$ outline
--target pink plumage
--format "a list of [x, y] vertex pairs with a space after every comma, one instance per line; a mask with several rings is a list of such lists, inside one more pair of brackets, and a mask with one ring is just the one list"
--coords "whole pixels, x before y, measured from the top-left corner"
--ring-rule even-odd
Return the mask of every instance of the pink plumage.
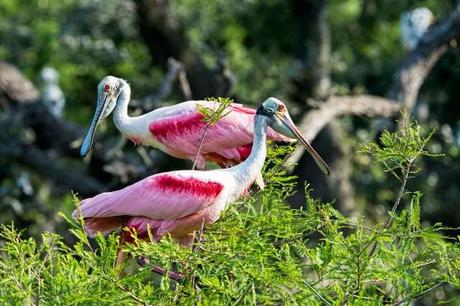
[[[251, 150], [253, 137], [253, 123], [255, 110], [243, 106], [238, 104], [232, 104], [229, 108], [228, 114], [224, 117], [215, 125], [209, 128], [206, 135], [198, 162], [198, 168], [203, 170], [205, 161], [213, 161], [223, 166], [227, 166], [240, 163], [248, 157]], [[149, 130], [154, 140], [164, 146], [166, 152], [171, 155], [180, 158], [194, 160], [202, 136], [207, 124], [203, 120], [204, 116], [196, 110], [196, 104], [206, 105], [211, 108], [215, 102], [199, 101], [194, 101], [195, 103], [182, 102], [180, 111], [175, 114], [161, 118], [149, 124]], [[289, 139], [269, 129], [267, 137], [272, 140], [281, 141], [289, 141]]]
[[[128, 112], [128, 105], [130, 100], [131, 88], [125, 80], [111, 76], [107, 76], [98, 85], [98, 100], [95, 114], [90, 127], [83, 141], [80, 153], [83, 157], [89, 152], [94, 138], [95, 131], [99, 123], [113, 111], [115, 125], [120, 132], [137, 145], [143, 144], [157, 148], [177, 158], [195, 160], [202, 136], [208, 123], [203, 122], [203, 115], [198, 111], [199, 107], [215, 109], [218, 102], [198, 100], [184, 102], [171, 106], [160, 108], [136, 117], [129, 117]], [[222, 168], [241, 163], [247, 158], [253, 139], [253, 122], [256, 111], [238, 104], [232, 104], [225, 112], [229, 112], [219, 122], [208, 129], [201, 153], [197, 160], [197, 169], [204, 169], [206, 161], [217, 162]], [[277, 133], [269, 128], [267, 135], [268, 139], [279, 141], [290, 141], [289, 138]]]
[[107, 233], [123, 225], [136, 230], [140, 236], [145, 235], [149, 226], [156, 239], [168, 233], [179, 238], [199, 228], [203, 219], [210, 221], [218, 219], [218, 215], [214, 214], [212, 209], [206, 209], [213, 204], [222, 196], [223, 183], [204, 178], [194, 177], [192, 171], [178, 171], [168, 173], [153, 175], [134, 184], [117, 191], [103, 193], [91, 198], [82, 200], [79, 209], [75, 210], [74, 217], [81, 215], [86, 219], [86, 230], [90, 236], [94, 236], [97, 232]]
[[[168, 233], [182, 244], [190, 245], [193, 240], [194, 231], [218, 220], [222, 211], [230, 204], [246, 193], [248, 188], [257, 180], [261, 180], [261, 172], [266, 156], [266, 138], [281, 140], [289, 139], [270, 130], [270, 125], [284, 135], [293, 135], [300, 140], [315, 159], [320, 168], [328, 175], [330, 171], [326, 164], [303, 137], [293, 123], [283, 103], [275, 98], [268, 98], [257, 111], [234, 104], [230, 106], [230, 112], [215, 125], [209, 128], [202, 150], [202, 164], [207, 157], [224, 165], [229, 161], [237, 163], [246, 160], [240, 164], [231, 168], [206, 171], [189, 170], [175, 171], [153, 175], [120, 190], [101, 194], [82, 201], [80, 208], [74, 211], [73, 216], [85, 218], [87, 233], [92, 236], [98, 232], [107, 233], [114, 229], [125, 226], [138, 232], [141, 237], [145, 237], [149, 229], [157, 240]], [[195, 155], [206, 124], [197, 110], [197, 105], [213, 108], [215, 102], [203, 101], [188, 101], [175, 106], [163, 108], [135, 118], [127, 118], [117, 113], [114, 119], [119, 128], [125, 131], [127, 137], [147, 144], [154, 145], [178, 157], [191, 158]], [[91, 138], [86, 138], [81, 147], [84, 154], [91, 144]], [[99, 114], [93, 122], [99, 122]], [[93, 134], [90, 128], [89, 135]]]

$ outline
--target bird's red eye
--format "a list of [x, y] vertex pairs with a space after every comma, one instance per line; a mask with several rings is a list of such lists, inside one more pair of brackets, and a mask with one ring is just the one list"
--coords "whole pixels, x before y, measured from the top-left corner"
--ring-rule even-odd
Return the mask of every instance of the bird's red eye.
[[285, 107], [283, 104], [279, 104], [278, 107], [278, 111], [281, 112], [285, 111], [286, 108]]
[[108, 92], [111, 88], [112, 87], [108, 84], [105, 84], [104, 87], [104, 91]]

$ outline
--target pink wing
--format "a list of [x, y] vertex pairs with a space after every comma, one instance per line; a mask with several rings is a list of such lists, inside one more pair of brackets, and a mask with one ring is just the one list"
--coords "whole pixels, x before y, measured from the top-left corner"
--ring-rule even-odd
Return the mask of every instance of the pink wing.
[[[230, 108], [230, 112], [215, 125], [208, 129], [202, 149], [203, 155], [210, 153], [217, 153], [230, 160], [241, 161], [245, 159], [249, 154], [253, 138], [253, 122], [256, 111], [253, 109], [244, 107], [238, 104], [232, 104]], [[150, 124], [149, 129], [155, 139], [168, 148], [173, 155], [181, 157], [194, 157], [197, 151], [202, 135], [207, 124], [202, 121], [203, 115], [197, 111], [195, 106], [186, 111], [158, 120]], [[273, 140], [282, 141], [288, 141], [288, 139], [269, 128], [268, 133], [268, 138]]]
[[75, 210], [73, 214], [75, 218], [81, 214], [85, 218], [101, 218], [121, 216], [137, 216], [144, 217], [156, 220], [175, 220], [193, 214], [214, 203], [222, 191], [223, 187], [221, 183], [211, 181], [207, 181], [174, 173], [163, 173], [149, 177], [118, 191], [103, 193], [91, 198], [83, 200], [79, 209]]

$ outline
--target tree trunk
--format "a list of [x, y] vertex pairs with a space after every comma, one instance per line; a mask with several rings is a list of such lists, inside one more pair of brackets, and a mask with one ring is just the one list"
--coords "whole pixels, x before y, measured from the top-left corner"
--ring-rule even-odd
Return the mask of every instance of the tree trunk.
[[[306, 106], [306, 101], [310, 98], [320, 101], [326, 99], [329, 93], [330, 85], [330, 33], [326, 13], [328, 1], [316, 0], [293, 0], [293, 12], [297, 37], [297, 43], [296, 58], [301, 67], [300, 73], [293, 80], [295, 91], [291, 98]], [[320, 171], [312, 170], [317, 167], [311, 161], [310, 157], [302, 157], [295, 172], [299, 177], [300, 181], [307, 181], [314, 190], [314, 194], [324, 199], [331, 200], [335, 199], [339, 209], [343, 212], [350, 211], [354, 192], [350, 183], [351, 165], [350, 149], [339, 135], [345, 136], [345, 132], [339, 121], [334, 121], [327, 126], [315, 144], [315, 146], [323, 157], [330, 165], [333, 173], [328, 179]], [[298, 186], [298, 196], [293, 199], [293, 205], [297, 207], [303, 205], [304, 193], [304, 186]], [[348, 168], [350, 171], [341, 171]], [[303, 108], [307, 111], [307, 107]]]
[[166, 71], [168, 63], [168, 58], [172, 57], [183, 63], [190, 85], [193, 98], [198, 99], [214, 96], [227, 96], [231, 94], [235, 79], [228, 74], [228, 67], [221, 65], [211, 68], [206, 66], [200, 55], [193, 50], [185, 30], [171, 8], [170, 3], [164, 0], [141, 0], [135, 1], [137, 9], [138, 18], [140, 32], [150, 53], [153, 62], [158, 63]]

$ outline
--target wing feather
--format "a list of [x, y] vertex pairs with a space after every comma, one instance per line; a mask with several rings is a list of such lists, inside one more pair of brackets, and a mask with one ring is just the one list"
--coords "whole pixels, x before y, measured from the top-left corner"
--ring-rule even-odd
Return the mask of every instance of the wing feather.
[[[216, 124], [210, 127], [207, 132], [202, 149], [203, 154], [212, 153], [217, 153], [231, 160], [243, 160], [244, 158], [238, 148], [246, 146], [252, 143], [253, 139], [253, 123], [256, 110], [237, 104], [230, 105], [230, 112], [225, 116]], [[149, 125], [149, 129], [155, 139], [166, 147], [173, 151], [178, 155], [193, 157], [196, 153], [202, 136], [207, 124], [203, 120], [203, 115], [197, 111], [196, 104], [192, 104], [185, 110], [183, 109], [179, 112], [157, 120]], [[288, 141], [287, 138], [269, 129], [268, 134], [269, 139], [280, 141]], [[213, 102], [200, 101], [206, 106], [212, 108]]]
[[91, 198], [81, 201], [80, 208], [74, 211], [74, 216], [82, 216], [85, 218], [96, 218], [122, 216], [138, 216], [145, 217], [156, 220], [175, 220], [193, 214], [214, 203], [222, 192], [223, 186], [221, 183], [172, 173], [162, 173], [147, 178], [125, 188], [117, 191], [103, 193]]

